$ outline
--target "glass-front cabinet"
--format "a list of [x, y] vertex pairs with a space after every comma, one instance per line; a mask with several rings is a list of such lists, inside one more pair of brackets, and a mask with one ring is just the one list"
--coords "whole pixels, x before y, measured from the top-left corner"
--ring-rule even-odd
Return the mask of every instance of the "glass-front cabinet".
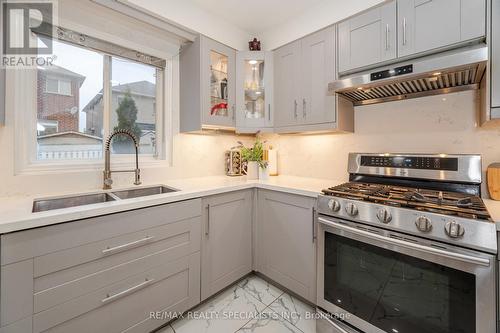
[[180, 54], [180, 132], [187, 132], [199, 131], [203, 129], [211, 129], [234, 130], [235, 126], [235, 119], [236, 99], [235, 94], [236, 72], [236, 54], [235, 50], [207, 37], [200, 35], [194, 42], [183, 47]]
[[203, 119], [204, 125], [209, 126], [234, 128], [235, 124], [235, 60], [236, 54], [235, 50], [228, 47], [206, 37], [203, 44], [204, 48], [204, 53], [203, 70], [205, 74], [203, 78], [202, 84], [209, 89], [204, 95]]
[[238, 132], [249, 133], [260, 131], [272, 130], [273, 124], [272, 112], [273, 108], [273, 76], [272, 53], [260, 51], [243, 51], [237, 53], [236, 66], [236, 128]]

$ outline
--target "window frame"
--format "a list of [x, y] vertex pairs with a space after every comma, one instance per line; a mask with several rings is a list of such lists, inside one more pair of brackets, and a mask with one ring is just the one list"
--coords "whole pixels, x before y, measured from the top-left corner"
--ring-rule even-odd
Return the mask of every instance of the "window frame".
[[[73, 96], [72, 81], [53, 77], [49, 76], [47, 76], [45, 84], [45, 88], [44, 92], [49, 94], [53, 94], [70, 97]], [[49, 91], [48, 86], [49, 80], [52, 80], [57, 82], [57, 91]], [[69, 84], [70, 93], [68, 94], [62, 92], [61, 87], [61, 82], [65, 82]]]
[[[37, 160], [37, 69], [12, 70], [9, 74], [9, 79], [12, 84], [14, 104], [17, 110], [14, 115], [15, 135], [14, 141], [16, 150], [14, 158], [15, 174], [38, 174], [58, 172], [91, 171], [103, 169], [104, 160], [104, 149], [105, 141], [110, 133], [111, 91], [111, 59], [118, 56], [105, 53], [101, 51], [95, 51], [103, 55], [103, 138], [103, 158], [90, 160]], [[155, 113], [156, 117], [156, 154], [140, 154], [140, 167], [172, 166], [171, 155], [173, 140], [172, 108], [175, 103], [172, 90], [178, 87], [174, 83], [175, 62], [172, 55], [167, 53], [157, 53], [153, 56], [165, 59], [165, 69], [157, 68], [156, 97]], [[134, 165], [133, 154], [117, 154], [112, 156], [113, 167], [117, 169], [127, 168]], [[132, 49], [141, 49], [139, 45], [130, 45], [123, 46]], [[75, 43], [75, 47], [86, 48]]]

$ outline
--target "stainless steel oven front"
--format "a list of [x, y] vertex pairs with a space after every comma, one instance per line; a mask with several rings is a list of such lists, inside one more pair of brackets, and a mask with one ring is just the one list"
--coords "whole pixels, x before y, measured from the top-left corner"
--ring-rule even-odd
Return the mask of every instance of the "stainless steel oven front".
[[[494, 333], [496, 328], [495, 255], [466, 249], [336, 218], [320, 215], [318, 219], [318, 306], [335, 317], [365, 333]], [[336, 322], [340, 324], [327, 332], [350, 332], [342, 322]]]

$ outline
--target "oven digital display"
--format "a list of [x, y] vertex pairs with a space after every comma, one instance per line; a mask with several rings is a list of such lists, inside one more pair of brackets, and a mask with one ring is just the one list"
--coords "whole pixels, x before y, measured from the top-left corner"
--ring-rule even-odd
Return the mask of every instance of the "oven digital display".
[[361, 156], [361, 166], [374, 167], [404, 168], [407, 169], [424, 169], [429, 170], [452, 171], [458, 171], [458, 158], [434, 157], [396, 156]]

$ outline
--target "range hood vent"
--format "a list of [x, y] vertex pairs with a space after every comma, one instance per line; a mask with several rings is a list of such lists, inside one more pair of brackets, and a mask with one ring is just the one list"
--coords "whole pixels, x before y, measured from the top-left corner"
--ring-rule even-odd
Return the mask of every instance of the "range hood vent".
[[387, 67], [367, 73], [345, 77], [329, 84], [329, 93], [338, 93], [349, 100], [356, 106], [366, 105], [433, 95], [443, 94], [461, 91], [479, 89], [486, 67], [488, 56], [488, 48], [483, 46], [452, 51], [419, 59], [413, 62], [408, 62], [391, 67]]

